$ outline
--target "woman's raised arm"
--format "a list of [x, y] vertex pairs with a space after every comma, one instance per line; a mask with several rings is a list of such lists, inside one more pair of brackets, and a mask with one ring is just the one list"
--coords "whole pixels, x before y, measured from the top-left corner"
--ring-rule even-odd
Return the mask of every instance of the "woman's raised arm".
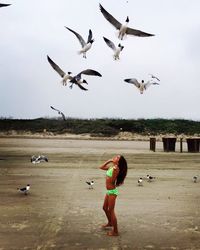
[[111, 163], [113, 163], [113, 159], [110, 159], [105, 162], [104, 163], [104, 164], [99, 167], [100, 169], [104, 170], [108, 170], [109, 168], [108, 164], [109, 165]]

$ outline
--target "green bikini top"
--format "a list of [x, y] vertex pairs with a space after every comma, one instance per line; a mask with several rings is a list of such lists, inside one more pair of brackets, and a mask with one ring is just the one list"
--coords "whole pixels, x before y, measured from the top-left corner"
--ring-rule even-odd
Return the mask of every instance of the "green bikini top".
[[114, 167], [110, 167], [107, 171], [106, 174], [108, 177], [112, 177], [113, 173], [113, 171]]

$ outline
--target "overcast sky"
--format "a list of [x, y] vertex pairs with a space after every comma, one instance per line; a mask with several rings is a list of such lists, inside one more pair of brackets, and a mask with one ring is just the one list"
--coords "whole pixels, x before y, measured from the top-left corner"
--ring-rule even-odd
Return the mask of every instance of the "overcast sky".
[[[102, 0], [9, 0], [1, 0], [1, 3], [11, 3], [11, 6], [0, 9], [0, 117], [7, 117], [31, 119], [41, 117], [56, 117], [57, 113], [50, 108], [51, 105], [63, 111], [67, 117], [82, 118], [122, 118], [126, 119], [147, 118], [179, 118], [199, 120], [200, 80], [200, 0], [194, 0]], [[129, 36], [120, 43], [125, 47], [120, 56], [120, 61], [113, 61], [112, 51], [104, 42], [103, 35], [118, 45], [119, 42], [115, 28], [105, 19], [99, 9], [99, 3], [122, 24], [128, 15], [130, 20], [129, 26], [156, 35], [152, 37], [142, 37]], [[85, 69], [90, 68], [100, 72], [103, 77], [85, 76], [89, 84], [88, 91], [83, 91], [76, 86], [71, 89], [60, 84], [61, 78], [51, 67], [47, 60], [47, 54], [65, 71], [71, 71], [75, 74]], [[67, 26], [87, 38], [89, 29], [92, 30], [95, 41], [87, 55], [87, 60], [76, 53], [81, 47], [76, 37], [63, 26]], [[140, 81], [149, 79], [149, 72], [160, 78], [160, 85], [150, 86], [142, 96], [134, 85], [124, 82], [124, 78], [135, 78]]]

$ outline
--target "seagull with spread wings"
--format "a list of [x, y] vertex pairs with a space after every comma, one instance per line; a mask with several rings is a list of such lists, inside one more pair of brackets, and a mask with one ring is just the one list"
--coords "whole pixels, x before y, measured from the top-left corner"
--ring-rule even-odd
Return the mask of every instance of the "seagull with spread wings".
[[86, 89], [82, 86], [83, 83], [88, 84], [88, 83], [84, 78], [83, 80], [81, 76], [82, 74], [86, 75], [97, 76], [102, 77], [102, 76], [98, 71], [91, 69], [87, 69], [85, 70], [84, 70], [79, 73], [73, 77], [70, 81], [70, 83], [72, 83], [70, 87], [71, 89], [73, 86], [73, 84], [75, 84], [79, 86], [82, 90], [88, 90]]
[[64, 113], [57, 109], [52, 106], [50, 106], [51, 108], [52, 109], [58, 112], [59, 115], [61, 115], [63, 120], [65, 121], [66, 120], [65, 117]]
[[124, 47], [125, 46], [123, 46], [119, 43], [117, 47], [115, 45], [113, 42], [105, 37], [103, 37], [104, 40], [109, 47], [114, 51], [114, 55], [113, 56], [114, 60], [118, 60], [120, 59], [119, 56]]
[[131, 79], [124, 79], [124, 81], [129, 83], [132, 84], [134, 84], [139, 90], [141, 95], [142, 93], [143, 95], [144, 90], [147, 90], [148, 87], [152, 85], [159, 85], [159, 83], [152, 81], [153, 80], [148, 81], [145, 83], [143, 79], [141, 82], [138, 82], [138, 80], [134, 78], [129, 78]]
[[4, 4], [0, 3], [0, 7], [6, 7], [12, 5], [10, 4]]
[[100, 9], [103, 15], [107, 20], [108, 21], [118, 30], [119, 30], [118, 38], [122, 40], [123, 40], [124, 36], [127, 35], [131, 35], [135, 36], [144, 37], [154, 36], [154, 34], [147, 33], [140, 30], [135, 29], [131, 28], [128, 27], [129, 19], [129, 18], [127, 15], [126, 21], [124, 25], [122, 24], [116, 19], [108, 12], [104, 9], [102, 5], [100, 3]]
[[82, 54], [83, 54], [83, 58], [86, 58], [86, 53], [91, 47], [94, 41], [94, 39], [92, 37], [92, 33], [91, 29], [89, 29], [89, 33], [88, 37], [87, 42], [84, 40], [82, 36], [73, 30], [65, 26], [66, 30], [67, 29], [75, 35], [79, 41], [81, 45], [82, 49], [77, 53]]
[[72, 79], [72, 75], [71, 77], [72, 72], [68, 71], [70, 72], [66, 73], [47, 55], [47, 59], [50, 64], [55, 71], [62, 77], [62, 83], [65, 87], [67, 85], [67, 81]]

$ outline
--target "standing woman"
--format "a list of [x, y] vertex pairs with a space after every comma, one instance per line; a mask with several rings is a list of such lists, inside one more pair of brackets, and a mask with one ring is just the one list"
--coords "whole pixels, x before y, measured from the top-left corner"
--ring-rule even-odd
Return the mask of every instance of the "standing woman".
[[123, 156], [119, 155], [118, 155], [113, 158], [114, 159], [107, 160], [101, 167], [100, 165], [100, 169], [108, 171], [106, 173], [106, 188], [107, 190], [104, 201], [103, 208], [104, 211], [108, 220], [108, 223], [102, 226], [102, 228], [113, 227], [112, 231], [109, 231], [108, 234], [110, 236], [118, 236], [118, 231], [117, 220], [114, 209], [115, 207], [115, 203], [118, 193], [119, 193], [117, 187], [123, 184], [125, 178], [127, 173], [127, 164], [126, 160]]

